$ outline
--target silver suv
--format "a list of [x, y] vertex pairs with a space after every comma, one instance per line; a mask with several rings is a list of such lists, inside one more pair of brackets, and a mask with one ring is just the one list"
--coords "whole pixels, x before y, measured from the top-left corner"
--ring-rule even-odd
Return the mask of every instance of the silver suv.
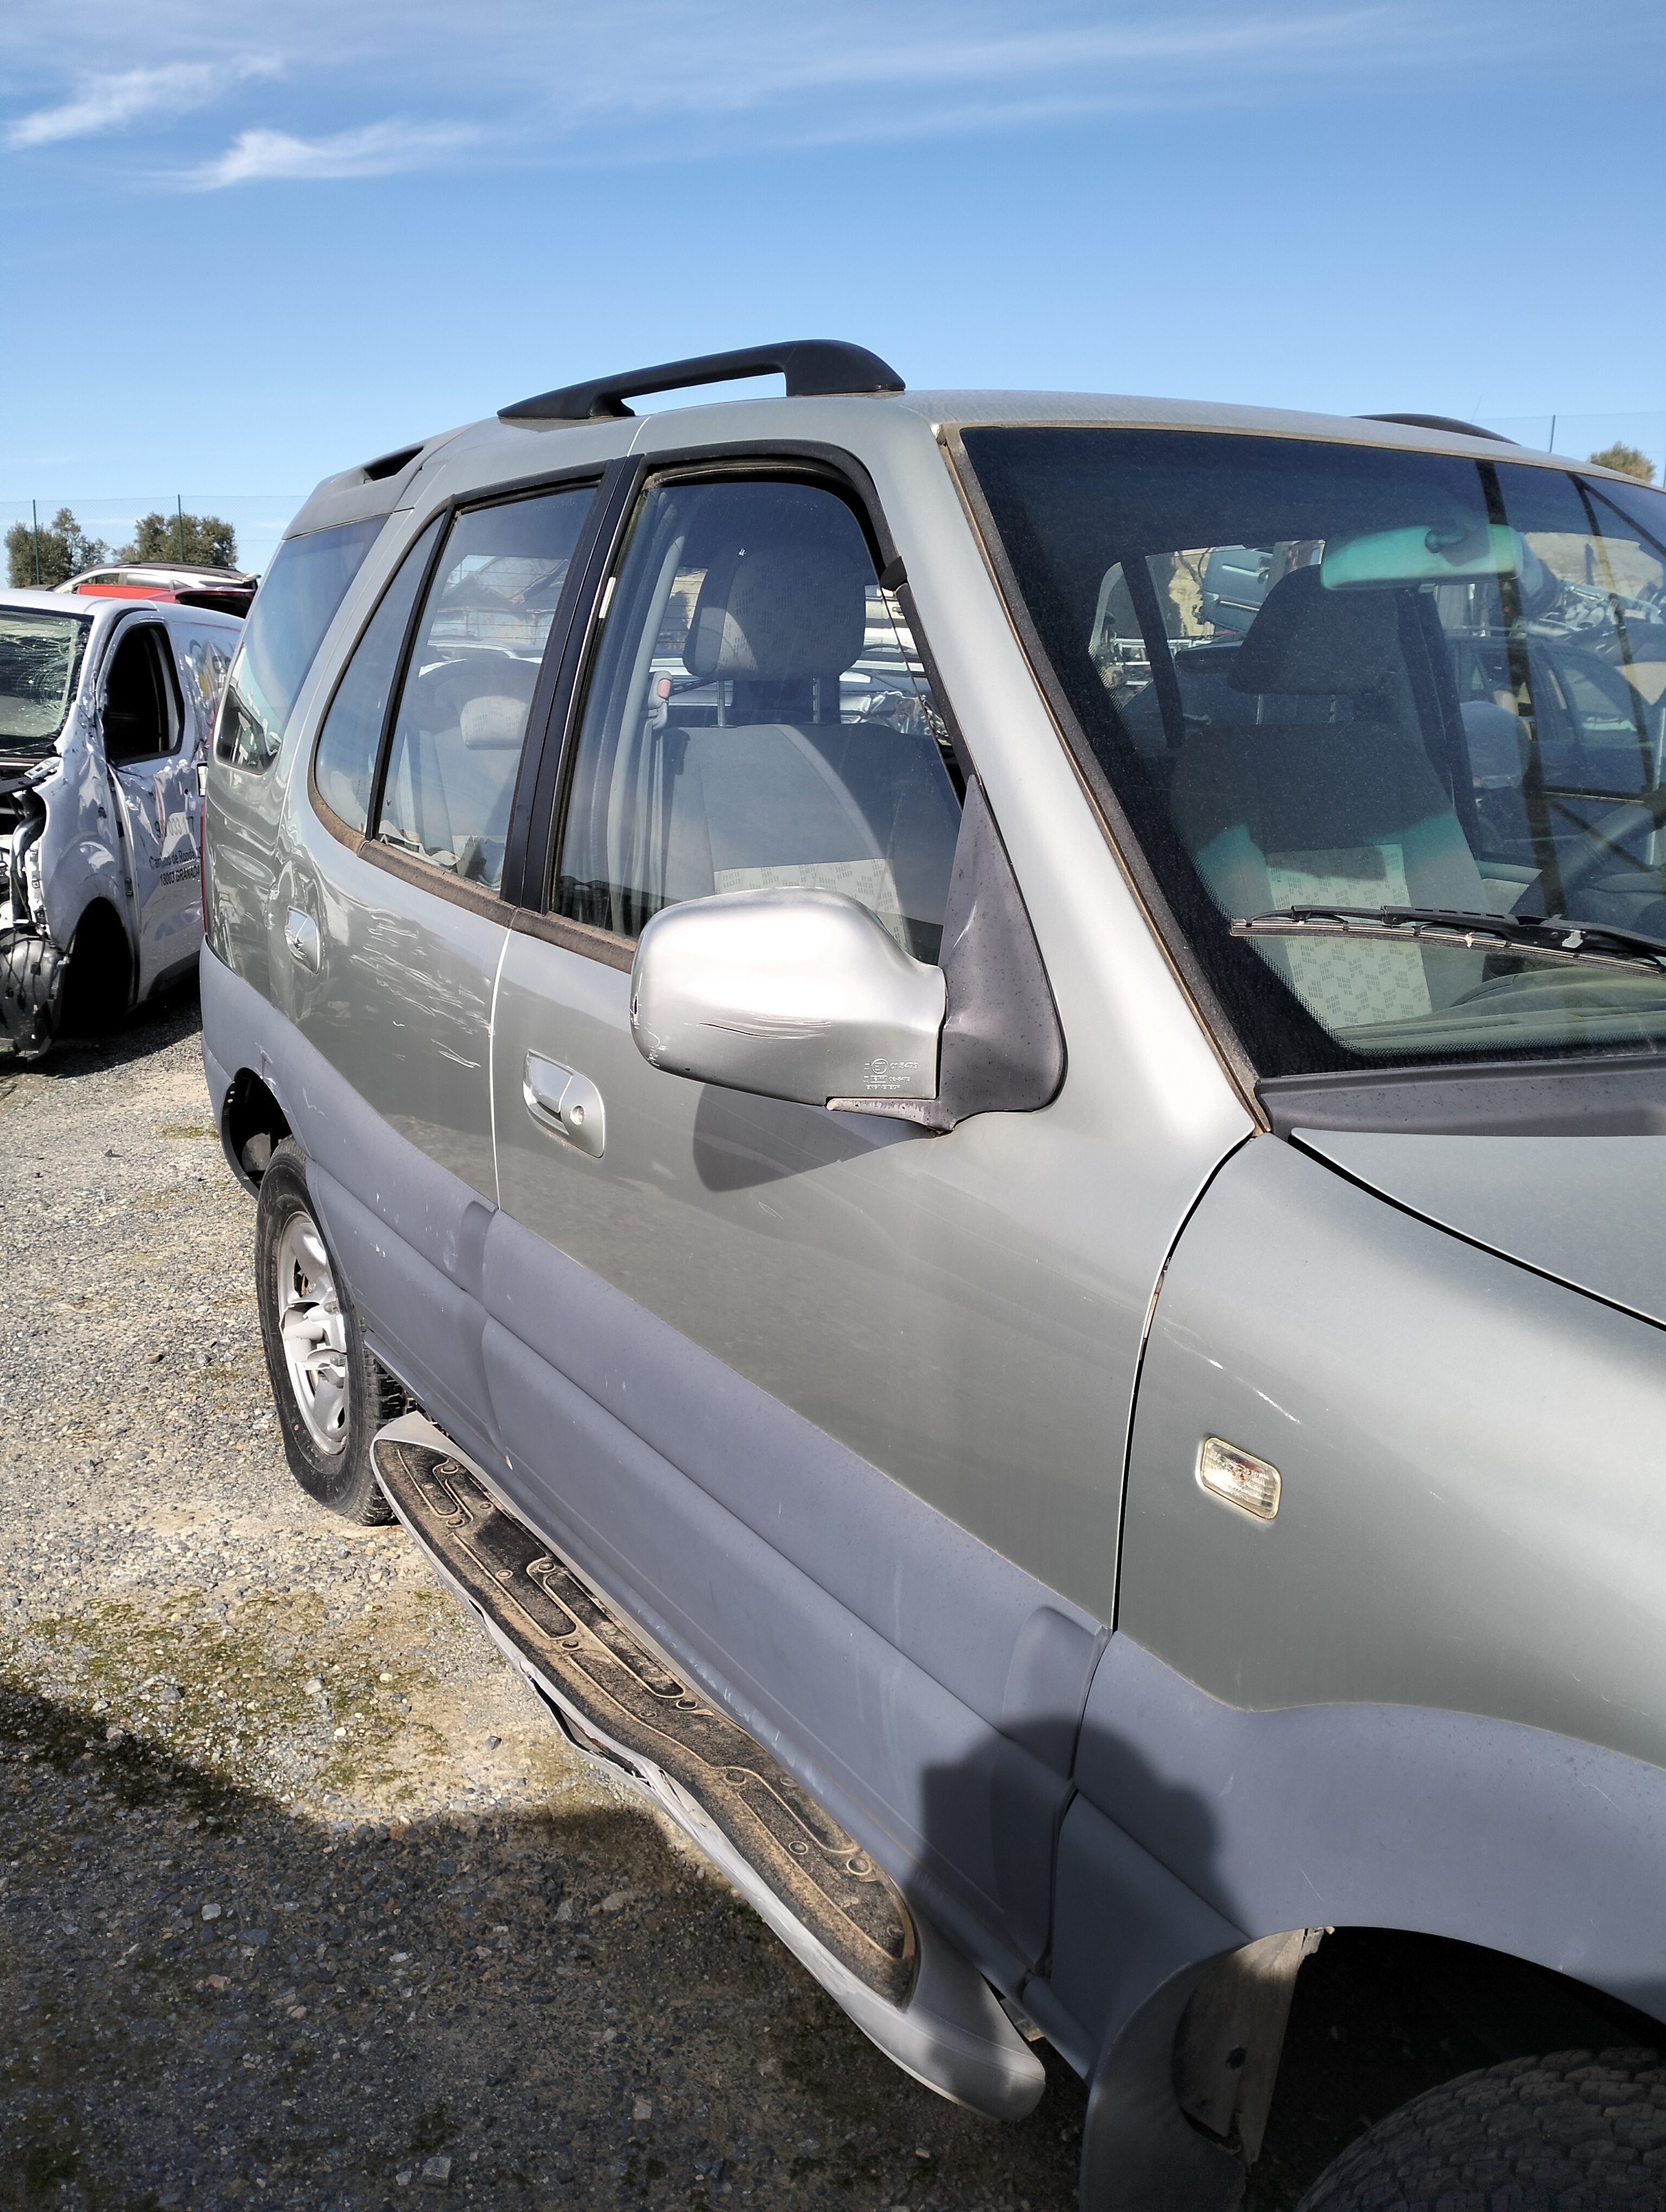
[[[1420, 1936], [1451, 1984], [1521, 1961], [1543, 2036], [1521, 2059], [1402, 2108], [1316, 2183], [1307, 2203], [1662, 2203], [1666, 2075], [1635, 2031], [1666, 2011], [1666, 1492], [1651, 1462], [1666, 1407], [1666, 499], [1458, 426], [1048, 394], [911, 393], [871, 354], [822, 342], [667, 365], [543, 395], [320, 485], [264, 581], [219, 720], [209, 782], [204, 1062], [231, 1162], [258, 1198], [258, 1297], [291, 1468], [310, 1495], [353, 1517], [398, 1513], [570, 1735], [681, 1820], [878, 2045], [944, 2094], [1008, 2119], [1034, 2106], [1043, 2037], [1091, 2083], [1081, 2187], [1091, 2207], [1231, 2206], [1260, 2149], [1298, 1967], [1328, 1929]], [[633, 416], [630, 396], [779, 369], [787, 396]]]

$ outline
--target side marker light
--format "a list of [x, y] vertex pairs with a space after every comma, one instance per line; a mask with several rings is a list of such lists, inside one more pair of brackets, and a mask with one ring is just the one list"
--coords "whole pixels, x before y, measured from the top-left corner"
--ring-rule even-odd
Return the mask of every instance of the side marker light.
[[1271, 1522], [1278, 1515], [1282, 1482], [1278, 1470], [1268, 1462], [1213, 1435], [1203, 1440], [1198, 1459], [1197, 1480], [1203, 1490], [1263, 1522]]

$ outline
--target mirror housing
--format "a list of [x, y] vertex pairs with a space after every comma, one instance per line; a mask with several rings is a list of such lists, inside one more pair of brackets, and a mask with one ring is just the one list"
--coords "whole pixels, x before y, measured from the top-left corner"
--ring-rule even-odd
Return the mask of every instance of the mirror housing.
[[934, 1100], [937, 1094], [939, 1042], [947, 1006], [944, 972], [910, 958], [868, 909], [841, 893], [806, 889], [752, 890], [716, 895], [667, 907], [650, 919], [641, 934], [633, 965], [630, 1019], [633, 1039], [651, 1066], [750, 1093], [813, 1105]]

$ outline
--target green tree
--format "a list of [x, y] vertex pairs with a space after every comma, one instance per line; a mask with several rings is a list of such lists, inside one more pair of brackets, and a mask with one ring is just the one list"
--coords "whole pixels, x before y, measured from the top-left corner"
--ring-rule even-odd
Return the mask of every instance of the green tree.
[[234, 569], [237, 556], [234, 526], [216, 516], [152, 511], [137, 520], [133, 542], [116, 557], [125, 562], [199, 564]]
[[1593, 464], [1626, 473], [1645, 483], [1653, 483], [1656, 467], [1639, 449], [1622, 441], [1616, 441], [1588, 457]]
[[4, 536], [9, 584], [13, 587], [40, 585], [48, 588], [82, 571], [105, 564], [111, 559], [110, 549], [102, 540], [88, 538], [82, 530], [72, 512], [66, 506], [58, 510], [50, 523], [43, 523], [37, 531], [32, 524], [21, 521], [9, 527]]

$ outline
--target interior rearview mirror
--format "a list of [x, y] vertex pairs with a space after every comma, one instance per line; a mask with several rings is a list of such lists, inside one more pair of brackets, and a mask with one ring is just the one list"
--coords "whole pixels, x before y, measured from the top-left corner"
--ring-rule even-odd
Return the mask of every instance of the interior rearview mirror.
[[631, 1028], [638, 1049], [656, 1069], [754, 1094], [817, 1105], [935, 1097], [947, 989], [943, 971], [909, 956], [869, 910], [842, 893], [812, 890], [769, 890], [717, 895], [668, 907], [649, 920], [640, 938], [632, 972]]
[[1501, 574], [1523, 574], [1531, 558], [1519, 533], [1508, 526], [1460, 516], [1442, 522], [1374, 532], [1327, 542], [1319, 565], [1322, 586], [1329, 590], [1405, 586], [1495, 579]]

